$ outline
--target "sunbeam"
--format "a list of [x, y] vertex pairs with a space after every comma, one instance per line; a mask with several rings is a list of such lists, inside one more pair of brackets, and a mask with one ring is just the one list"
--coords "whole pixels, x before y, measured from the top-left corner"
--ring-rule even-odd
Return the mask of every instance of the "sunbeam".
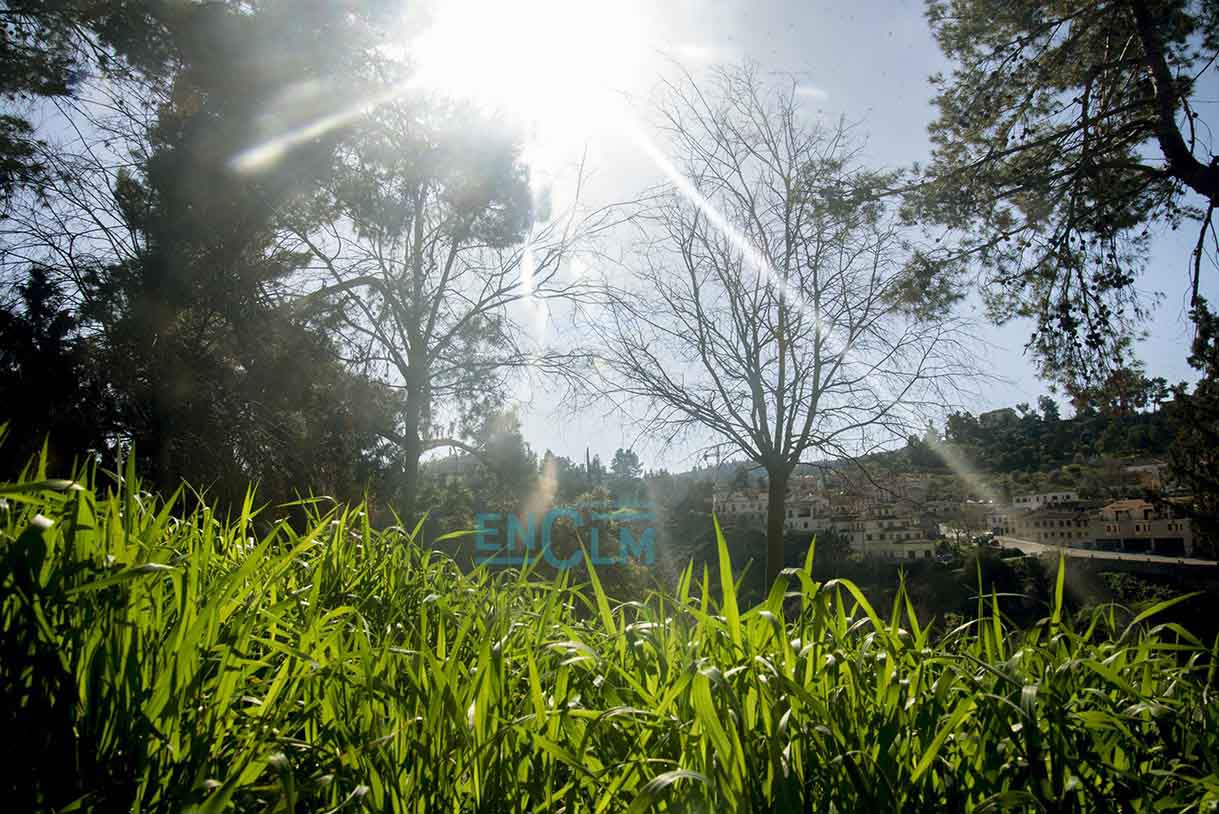
[[411, 80], [397, 85], [390, 89], [363, 99], [339, 111], [287, 130], [272, 137], [237, 154], [230, 162], [231, 168], [242, 173], [258, 172], [269, 167], [294, 148], [321, 137], [332, 131], [352, 123], [381, 106], [402, 98], [420, 85], [417, 81]]
[[[799, 291], [779, 275], [770, 261], [743, 232], [724, 215], [717, 206], [703, 195], [654, 142], [623, 106], [619, 106], [615, 120], [620, 131], [657, 169], [671, 183], [675, 189], [701, 212], [712, 226], [724, 236], [734, 248], [741, 252], [746, 265], [750, 267], [787, 302], [813, 323], [821, 336], [832, 342], [835, 331], [829, 327], [810, 309]], [[845, 356], [850, 350], [850, 342], [842, 339], [840, 355]]]
[[954, 449], [946, 444], [933, 444], [930, 448], [933, 453], [943, 461], [945, 465], [973, 491], [997, 506], [1003, 502], [999, 494], [986, 483], [973, 467]]

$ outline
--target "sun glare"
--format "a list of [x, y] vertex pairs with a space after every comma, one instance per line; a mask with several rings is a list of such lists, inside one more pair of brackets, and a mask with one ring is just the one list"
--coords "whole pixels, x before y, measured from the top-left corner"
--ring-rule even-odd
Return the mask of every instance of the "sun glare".
[[647, 19], [639, 0], [446, 0], [438, 5], [428, 27], [418, 33], [406, 50], [417, 69], [416, 81], [422, 86], [455, 97], [468, 99], [512, 118], [528, 130], [534, 153], [542, 143], [549, 149], [566, 149], [597, 135], [612, 123], [620, 93], [638, 87], [647, 51]]

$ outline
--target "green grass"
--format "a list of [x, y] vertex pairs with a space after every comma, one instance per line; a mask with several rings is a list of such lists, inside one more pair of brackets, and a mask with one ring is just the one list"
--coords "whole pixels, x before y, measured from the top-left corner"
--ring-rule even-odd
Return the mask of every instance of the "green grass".
[[448, 558], [417, 546], [406, 529], [374, 530], [361, 509], [304, 503], [309, 520], [297, 530], [248, 504], [231, 520], [139, 493], [131, 469], [124, 476], [93, 474], [70, 486], [32, 470], [23, 482], [0, 486], [0, 691], [8, 810], [341, 812], [896, 811], [1214, 811], [1219, 800], [1219, 725], [1215, 648], [1145, 612], [1126, 625], [1111, 608], [1076, 621], [1063, 618], [1061, 597], [1030, 630], [1007, 629], [992, 597], [979, 597], [979, 620], [952, 631], [922, 627], [904, 598], [889, 619], [880, 619], [850, 582], [817, 583], [810, 564], [789, 572], [762, 605], [740, 609], [722, 537], [720, 567], [708, 574], [687, 570], [673, 593], [621, 604], [606, 596], [593, 573], [548, 581], [527, 573], [460, 571]]

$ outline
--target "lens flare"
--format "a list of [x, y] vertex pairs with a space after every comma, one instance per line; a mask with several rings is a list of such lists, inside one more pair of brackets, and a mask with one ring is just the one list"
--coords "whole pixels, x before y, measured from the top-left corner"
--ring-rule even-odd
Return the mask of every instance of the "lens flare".
[[352, 123], [381, 106], [401, 98], [419, 85], [413, 80], [395, 86], [383, 92], [362, 98], [354, 103], [335, 112], [316, 118], [294, 127], [289, 127], [234, 156], [230, 163], [231, 168], [242, 173], [258, 172], [269, 167], [279, 160], [292, 149], [321, 137], [332, 131]]

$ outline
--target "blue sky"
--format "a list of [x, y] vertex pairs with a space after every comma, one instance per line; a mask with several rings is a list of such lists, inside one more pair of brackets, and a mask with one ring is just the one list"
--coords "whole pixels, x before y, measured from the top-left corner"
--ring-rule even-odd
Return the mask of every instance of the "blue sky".
[[[557, 202], [572, 184], [571, 168], [579, 157], [586, 157], [582, 202], [590, 207], [628, 199], [664, 177], [613, 119], [618, 101], [625, 98], [632, 119], [645, 124], [651, 114], [648, 99], [659, 77], [673, 71], [675, 61], [695, 75], [712, 64], [750, 61], [782, 83], [798, 78], [809, 115], [858, 122], [856, 134], [865, 140], [864, 161], [878, 168], [906, 167], [929, 158], [927, 127], [934, 113], [928, 76], [950, 68], [933, 41], [919, 0], [860, 3], [838, 0], [435, 0], [432, 13], [408, 12], [401, 51], [425, 69], [424, 87], [487, 99], [532, 121], [532, 138], [526, 152], [541, 183], [551, 185]], [[581, 461], [586, 448], [608, 460], [617, 447], [634, 447], [648, 468], [686, 469], [700, 460], [698, 442], [664, 449], [642, 437], [631, 417], [604, 410], [565, 411], [556, 395], [543, 386], [518, 392], [524, 436], [540, 454], [545, 448]], [[1196, 378], [1185, 362], [1191, 335], [1186, 313], [1188, 266], [1196, 233], [1190, 229], [1158, 235], [1140, 290], [1164, 295], [1138, 351], [1149, 372], [1175, 382]], [[1048, 391], [1022, 351], [1032, 326], [1018, 321], [1004, 326], [981, 325], [978, 340], [985, 345], [979, 367], [996, 378], [960, 400], [975, 412], [1034, 400]], [[1214, 71], [1195, 101], [1205, 123], [1215, 118], [1219, 87]], [[597, 82], [606, 84], [615, 104], [603, 105], [606, 95], [584, 90]], [[1217, 301], [1212, 270], [1202, 286]], [[983, 322], [974, 303], [962, 307]]]
[[[813, 113], [860, 122], [860, 134], [866, 138], [866, 161], [877, 166], [905, 166], [929, 157], [927, 126], [933, 115], [928, 76], [949, 67], [931, 37], [920, 2], [861, 3], [771, 0], [679, 0], [649, 11], [649, 49], [679, 59], [693, 71], [710, 62], [754, 61], [764, 71], [797, 75], [813, 91], [805, 97]], [[628, 417], [600, 413], [571, 415], [556, 410], [553, 396], [539, 391], [522, 408], [524, 435], [539, 452], [547, 448], [580, 460], [586, 446], [606, 457], [617, 447], [634, 445], [646, 465], [683, 469], [695, 462], [694, 446], [661, 450], [643, 440]], [[1183, 231], [1159, 236], [1139, 289], [1165, 295], [1138, 350], [1150, 373], [1175, 381], [1195, 379], [1185, 360], [1190, 337], [1185, 290], [1193, 234]], [[983, 395], [966, 401], [978, 411], [1035, 399], [1047, 391], [1022, 351], [1031, 326], [1018, 322], [999, 327], [984, 326], [980, 338], [988, 347], [981, 368], [1003, 379], [983, 388]], [[647, 163], [611, 137], [600, 137], [590, 150], [588, 168], [592, 178], [585, 200], [594, 204], [627, 195], [656, 180]], [[647, 85], [656, 76], [650, 62], [624, 91], [636, 99], [646, 99]], [[641, 118], [646, 118], [645, 102], [639, 102]]]

